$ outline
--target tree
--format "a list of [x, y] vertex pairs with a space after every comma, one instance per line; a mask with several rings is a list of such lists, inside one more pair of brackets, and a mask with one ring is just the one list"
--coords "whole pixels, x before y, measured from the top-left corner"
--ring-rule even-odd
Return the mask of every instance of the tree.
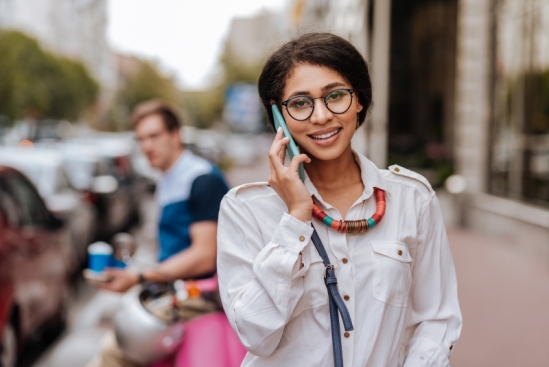
[[72, 120], [77, 119], [81, 112], [92, 105], [96, 98], [99, 87], [81, 62], [58, 56], [43, 50], [36, 40], [20, 32], [14, 31], [0, 31], [0, 87], [0, 113], [8, 116], [13, 120], [27, 117], [38, 118], [55, 118]]
[[180, 92], [176, 86], [173, 78], [163, 75], [154, 64], [148, 61], [132, 58], [132, 61], [137, 64], [135, 70], [123, 76], [123, 80], [117, 92], [113, 109], [111, 115], [111, 123], [115, 129], [129, 129], [129, 112], [140, 102], [151, 99], [161, 99], [171, 104], [178, 105], [180, 101]]

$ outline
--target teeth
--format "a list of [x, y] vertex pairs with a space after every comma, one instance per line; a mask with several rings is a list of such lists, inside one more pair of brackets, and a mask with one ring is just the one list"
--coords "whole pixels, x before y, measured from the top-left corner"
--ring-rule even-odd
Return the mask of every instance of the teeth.
[[336, 135], [342, 129], [338, 129], [330, 133], [319, 135], [312, 135], [310, 136], [314, 139], [326, 139], [331, 137], [332, 136]]

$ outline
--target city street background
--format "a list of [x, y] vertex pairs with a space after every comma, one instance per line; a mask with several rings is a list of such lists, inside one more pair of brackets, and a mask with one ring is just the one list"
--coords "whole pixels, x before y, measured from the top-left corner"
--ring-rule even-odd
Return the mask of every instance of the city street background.
[[[545, 345], [549, 337], [549, 317], [545, 314], [549, 300], [549, 263], [531, 253], [519, 250], [515, 244], [502, 237], [484, 235], [475, 231], [449, 227], [448, 234], [457, 271], [459, 297], [464, 320], [462, 335], [451, 358], [451, 366], [456, 367], [545, 367], [549, 358], [549, 350]], [[98, 292], [81, 283], [80, 298], [73, 307], [71, 323], [68, 330], [32, 367], [82, 367], [97, 351], [100, 338], [108, 328], [122, 296], [102, 291]], [[268, 163], [265, 154], [255, 164], [233, 168], [226, 175], [232, 186], [249, 182], [266, 181], [269, 176]], [[153, 200], [150, 196], [143, 204], [142, 212], [146, 214], [146, 221], [143, 227], [134, 231], [139, 242], [140, 255], [146, 259], [155, 248], [154, 228], [155, 208]], [[440, 191], [439, 196], [445, 217], [449, 219], [452, 215], [451, 199], [446, 193]]]
[[257, 79], [267, 57], [278, 45], [309, 31], [332, 32], [350, 41], [365, 58], [371, 71], [373, 104], [362, 127], [354, 134], [353, 147], [383, 169], [395, 163], [426, 176], [439, 197], [457, 270], [459, 297], [464, 320], [462, 335], [450, 360], [453, 367], [549, 367], [549, 247], [549, 0], [207, 0], [196, 2], [165, 0], [0, 0], [0, 367], [81, 367], [97, 352], [100, 339], [109, 328], [123, 296], [94, 289], [82, 279], [90, 243], [111, 240], [116, 233], [131, 231], [139, 245], [132, 267], [155, 266], [157, 210], [152, 193], [159, 176], [140, 151], [130, 124], [131, 110], [142, 101], [159, 98], [178, 109], [184, 122], [180, 139], [187, 148], [215, 163], [226, 175], [231, 185], [268, 179], [267, 150], [274, 139], [257, 93]]

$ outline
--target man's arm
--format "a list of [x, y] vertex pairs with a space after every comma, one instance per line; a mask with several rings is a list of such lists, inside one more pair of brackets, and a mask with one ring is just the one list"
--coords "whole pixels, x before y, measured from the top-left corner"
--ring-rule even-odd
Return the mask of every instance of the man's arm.
[[[217, 235], [217, 221], [200, 221], [192, 224], [189, 228], [191, 240], [191, 246], [161, 263], [156, 268], [147, 270], [142, 273], [143, 280], [150, 282], [163, 282], [196, 277], [213, 272], [216, 267]], [[106, 283], [96, 283], [97, 287], [103, 289], [118, 292], [125, 292], [140, 281], [139, 273], [122, 269], [105, 269], [105, 275], [111, 280]]]
[[191, 246], [187, 249], [171, 257], [163, 262], [157, 267], [143, 272], [143, 276], [147, 281], [158, 282], [169, 280], [191, 278], [214, 272], [216, 268], [217, 234], [217, 222], [213, 221], [200, 221], [192, 224], [189, 229], [191, 240]]

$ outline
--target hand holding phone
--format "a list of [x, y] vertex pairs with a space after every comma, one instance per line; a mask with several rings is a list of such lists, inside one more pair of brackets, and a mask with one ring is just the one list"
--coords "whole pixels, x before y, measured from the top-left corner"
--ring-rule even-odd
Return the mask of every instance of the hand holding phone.
[[[295, 156], [300, 154], [299, 150], [293, 138], [290, 133], [288, 128], [276, 104], [273, 103], [272, 106], [273, 117], [276, 130], [277, 130], [281, 127], [283, 130], [284, 137], [289, 138], [289, 142], [286, 146], [287, 153], [291, 161]], [[305, 177], [304, 169], [302, 164], [300, 162], [298, 169], [298, 173], [301, 180], [304, 181]]]
[[[311, 162], [310, 158], [300, 153], [296, 144], [277, 106], [272, 104], [273, 118], [277, 132], [274, 142], [269, 153], [270, 157], [271, 173], [269, 180], [270, 185], [277, 193], [287, 206], [289, 214], [305, 223], [311, 219], [313, 206], [313, 202], [310, 194], [303, 183], [305, 177], [305, 173], [302, 162]], [[289, 168], [284, 166], [284, 155], [283, 145], [286, 145], [286, 152], [291, 160]], [[296, 170], [299, 176], [299, 180], [295, 178]], [[288, 138], [287, 142], [283, 139], [283, 135]]]

